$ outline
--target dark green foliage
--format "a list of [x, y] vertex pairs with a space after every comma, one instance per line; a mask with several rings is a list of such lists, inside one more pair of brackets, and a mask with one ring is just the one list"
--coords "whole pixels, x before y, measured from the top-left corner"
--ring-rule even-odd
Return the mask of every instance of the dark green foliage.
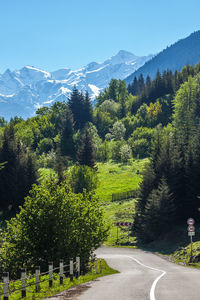
[[24, 198], [28, 193], [31, 188], [32, 184], [36, 182], [36, 170], [33, 156], [31, 153], [27, 152], [19, 140], [16, 143], [14, 130], [13, 123], [5, 128], [4, 135], [3, 143], [2, 147], [0, 151], [0, 162], [6, 162], [6, 165], [0, 173], [0, 193], [1, 195], [0, 208], [3, 212], [10, 211], [10, 214], [15, 214], [18, 210], [19, 205], [22, 205], [24, 201]]
[[88, 94], [87, 90], [84, 96], [83, 107], [83, 111], [81, 111], [81, 114], [84, 114], [84, 122], [85, 124], [89, 122], [92, 122], [93, 120], [93, 108], [91, 102], [91, 100], [89, 96], [89, 92]]
[[[175, 218], [174, 224], [184, 223], [188, 217], [199, 218], [199, 214], [200, 202], [198, 197], [200, 194], [199, 182], [200, 178], [199, 166], [200, 156], [200, 146], [199, 142], [200, 138], [199, 129], [200, 118], [199, 107], [200, 96], [199, 89], [198, 76], [193, 78], [189, 77], [188, 81], [183, 84], [178, 91], [174, 101], [174, 111], [173, 120], [174, 128], [170, 127], [163, 129], [160, 125], [156, 131], [152, 151], [151, 161], [149, 167], [144, 175], [144, 179], [141, 188], [141, 192], [136, 209], [135, 225], [137, 229], [137, 235], [138, 239], [144, 242], [148, 242], [154, 240], [160, 235], [166, 233], [169, 229], [170, 215]], [[169, 202], [161, 209], [166, 213], [162, 214], [160, 210], [162, 206], [158, 199], [163, 199], [161, 191], [165, 188], [165, 199], [169, 198]], [[170, 192], [173, 196], [173, 207], [171, 203]], [[150, 172], [155, 175], [150, 178]], [[166, 191], [166, 186], [168, 186], [168, 194]], [[161, 178], [165, 179], [161, 183]], [[170, 214], [170, 209], [174, 212]], [[163, 231], [159, 231], [161, 227]]]
[[77, 156], [78, 163], [81, 165], [84, 165], [94, 168], [96, 162], [95, 161], [95, 156], [94, 147], [91, 135], [90, 136], [89, 131], [87, 125], [84, 130], [83, 134], [78, 151]]
[[85, 95], [78, 91], [76, 87], [75, 86], [69, 98], [68, 105], [71, 111], [73, 116], [75, 129], [83, 129], [86, 123], [91, 122], [93, 118], [92, 113], [94, 112], [93, 111], [90, 98], [88, 92], [85, 93]]
[[137, 227], [139, 230], [139, 235], [140, 239], [146, 242], [149, 242], [154, 240], [162, 234], [170, 230], [173, 226], [174, 219], [175, 215], [175, 210], [174, 199], [173, 195], [170, 191], [165, 178], [162, 178], [159, 184], [157, 189], [153, 189], [149, 196], [148, 196], [144, 210], [144, 214], [138, 218], [139, 224], [137, 224], [141, 226], [141, 230]]
[[84, 124], [84, 121], [82, 116], [83, 106], [84, 106], [83, 101], [84, 101], [83, 96], [77, 89], [78, 88], [74, 87], [72, 93], [71, 93], [69, 98], [68, 105], [72, 113], [74, 121], [74, 124], [76, 129], [80, 129], [83, 128]]
[[72, 114], [69, 108], [67, 107], [64, 115], [62, 121], [62, 127], [61, 134], [60, 145], [61, 155], [66, 156], [68, 156], [74, 158], [75, 156], [75, 150], [73, 138], [74, 128], [74, 123]]

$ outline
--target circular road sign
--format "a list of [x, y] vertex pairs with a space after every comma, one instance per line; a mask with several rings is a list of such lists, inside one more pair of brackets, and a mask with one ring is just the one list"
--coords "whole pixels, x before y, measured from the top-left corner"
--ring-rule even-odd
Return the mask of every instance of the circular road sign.
[[188, 232], [194, 232], [195, 231], [195, 227], [193, 225], [189, 225], [191, 226], [188, 226]]
[[195, 222], [193, 218], [189, 218], [187, 221], [187, 224], [190, 225], [194, 225]]

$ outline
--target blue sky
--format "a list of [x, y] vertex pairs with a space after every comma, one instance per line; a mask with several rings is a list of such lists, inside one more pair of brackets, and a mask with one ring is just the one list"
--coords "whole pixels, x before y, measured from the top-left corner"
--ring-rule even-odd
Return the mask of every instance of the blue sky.
[[29, 65], [51, 71], [64, 67], [68, 67], [76, 69], [92, 61], [102, 61], [118, 52], [120, 49], [130, 51], [137, 55], [144, 55], [156, 53], [180, 39], [185, 37], [194, 31], [200, 30], [200, 21], [199, 17], [200, 5], [200, 0], [141, 0], [137, 1], [133, 0], [70, 0], [0, 0], [0, 71], [2, 74], [8, 67], [12, 70], [21, 68], [25, 65]]

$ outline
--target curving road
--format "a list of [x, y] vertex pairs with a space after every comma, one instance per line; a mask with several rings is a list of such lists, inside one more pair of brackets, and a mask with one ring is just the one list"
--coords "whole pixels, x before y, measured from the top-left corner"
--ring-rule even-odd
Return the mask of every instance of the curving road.
[[96, 253], [99, 258], [104, 258], [111, 267], [118, 270], [120, 273], [100, 278], [97, 280], [86, 285], [81, 294], [72, 299], [83, 300], [200, 300], [200, 271], [192, 268], [188, 268], [174, 264], [156, 255], [143, 251], [134, 249], [122, 248], [110, 248], [102, 247], [97, 250]]

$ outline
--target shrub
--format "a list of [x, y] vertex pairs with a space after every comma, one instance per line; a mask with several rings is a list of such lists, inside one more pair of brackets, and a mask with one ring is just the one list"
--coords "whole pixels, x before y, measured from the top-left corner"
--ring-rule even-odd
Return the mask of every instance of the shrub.
[[82, 267], [84, 267], [93, 251], [100, 245], [105, 238], [107, 230], [105, 229], [102, 210], [99, 207], [98, 202], [92, 195], [84, 193], [76, 195], [66, 188], [66, 182], [56, 186], [55, 181], [44, 182], [40, 185], [34, 185], [30, 193], [30, 196], [26, 197], [24, 206], [16, 217], [7, 222], [7, 228], [3, 234], [3, 240], [0, 254], [2, 263], [1, 265], [2, 271], [8, 270], [13, 278], [19, 277], [21, 268], [26, 267], [29, 271], [35, 266], [40, 265], [43, 270], [47, 270], [48, 262], [53, 261], [58, 265], [60, 259], [64, 259], [68, 263], [70, 256], [75, 258], [78, 254], [81, 257]]
[[131, 148], [129, 145], [125, 144], [126, 145], [122, 145], [121, 149], [120, 147], [121, 160], [122, 162], [126, 162], [132, 157], [132, 153]]
[[88, 192], [93, 190], [96, 189], [97, 185], [97, 177], [96, 170], [85, 165], [79, 165], [73, 167], [70, 173], [69, 180], [69, 182], [73, 192], [76, 193], [82, 193], [84, 189]]

